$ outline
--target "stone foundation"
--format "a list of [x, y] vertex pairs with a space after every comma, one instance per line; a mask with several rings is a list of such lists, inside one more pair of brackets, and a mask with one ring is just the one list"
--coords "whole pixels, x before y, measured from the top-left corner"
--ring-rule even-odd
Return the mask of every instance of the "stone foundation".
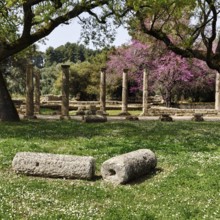
[[160, 116], [164, 114], [167, 114], [171, 116], [194, 116], [194, 114], [203, 114], [203, 116], [214, 116], [218, 115], [218, 111], [214, 109], [187, 109], [169, 108], [150, 108], [147, 113], [146, 116]]

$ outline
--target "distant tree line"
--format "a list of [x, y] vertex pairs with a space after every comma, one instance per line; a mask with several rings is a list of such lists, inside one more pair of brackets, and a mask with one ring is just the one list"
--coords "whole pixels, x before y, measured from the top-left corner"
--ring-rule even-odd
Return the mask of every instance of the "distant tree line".
[[99, 50], [94, 50], [87, 48], [83, 45], [82, 44], [70, 43], [69, 42], [64, 45], [57, 47], [58, 48], [49, 47], [46, 51], [44, 57], [45, 55], [45, 67], [48, 67], [54, 64], [63, 63], [68, 61], [74, 63], [83, 62], [87, 60], [88, 60], [89, 57], [94, 56], [100, 52]]

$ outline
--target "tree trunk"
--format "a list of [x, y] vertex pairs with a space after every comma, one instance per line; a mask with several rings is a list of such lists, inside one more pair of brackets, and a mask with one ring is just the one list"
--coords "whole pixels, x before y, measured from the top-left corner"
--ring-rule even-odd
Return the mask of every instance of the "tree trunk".
[[19, 116], [14, 104], [8, 91], [4, 78], [2, 74], [2, 72], [0, 72], [0, 121], [20, 121]]

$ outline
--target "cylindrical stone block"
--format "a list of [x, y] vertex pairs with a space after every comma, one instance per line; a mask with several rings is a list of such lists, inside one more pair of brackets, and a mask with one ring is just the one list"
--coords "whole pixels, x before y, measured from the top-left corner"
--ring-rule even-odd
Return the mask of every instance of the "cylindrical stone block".
[[64, 118], [66, 117], [67, 119], [69, 116], [69, 67], [71, 66], [67, 65], [61, 65], [62, 69], [62, 100], [61, 113], [61, 117]]
[[123, 71], [123, 75], [122, 88], [122, 111], [123, 113], [127, 113], [128, 108], [127, 103], [128, 105], [127, 101], [128, 97], [128, 69], [124, 69]]
[[33, 97], [34, 93], [33, 76], [33, 64], [28, 64], [26, 70], [26, 116], [27, 118], [31, 118], [34, 117], [34, 99]]
[[220, 73], [217, 72], [216, 75], [216, 84], [215, 89], [216, 87], [215, 94], [215, 109], [218, 111], [220, 111]]
[[35, 77], [35, 88], [34, 90], [35, 94], [34, 92], [35, 96], [35, 111], [38, 115], [40, 112], [40, 94], [41, 96], [40, 91], [40, 72], [41, 71], [37, 70], [34, 75]]
[[101, 167], [101, 173], [104, 180], [115, 184], [124, 184], [130, 181], [147, 174], [151, 171], [156, 167], [157, 161], [155, 154], [150, 150], [146, 149], [141, 149], [136, 151], [135, 151], [114, 157], [104, 162]]
[[95, 169], [95, 160], [93, 157], [81, 156], [62, 155], [58, 154], [39, 153], [25, 152], [20, 152], [15, 155], [12, 163], [12, 167], [15, 172], [27, 175], [58, 178], [77, 179], [91, 179], [94, 177]]
[[106, 111], [106, 68], [102, 68], [101, 70], [100, 77], [100, 110], [104, 112]]
[[143, 74], [143, 104], [142, 113], [143, 117], [145, 115], [147, 115], [148, 107], [149, 107], [148, 104], [148, 72], [146, 68], [145, 67]]

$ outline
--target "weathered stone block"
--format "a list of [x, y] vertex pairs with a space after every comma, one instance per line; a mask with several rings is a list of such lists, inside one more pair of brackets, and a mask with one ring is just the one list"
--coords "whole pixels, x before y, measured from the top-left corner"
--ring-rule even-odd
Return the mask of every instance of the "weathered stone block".
[[79, 156], [64, 155], [56, 154], [40, 153], [22, 152], [18, 152], [15, 156], [12, 163], [12, 167], [15, 172], [28, 175], [40, 176], [45, 177], [52, 177], [74, 179], [91, 179], [94, 177], [95, 169], [95, 160], [93, 157]]
[[140, 119], [136, 116], [132, 116], [130, 115], [126, 117], [126, 120], [133, 121], [138, 121]]
[[87, 105], [86, 108], [87, 112], [86, 110], [86, 114], [91, 115], [95, 115], [97, 110], [96, 105]]
[[174, 121], [173, 120], [172, 117], [168, 114], [162, 114], [160, 118], [161, 121], [170, 122]]
[[204, 121], [203, 114], [197, 113], [195, 113], [192, 119], [192, 121], [198, 121], [196, 122]]
[[156, 167], [157, 161], [155, 154], [150, 150], [146, 149], [139, 149], [141, 150], [134, 151], [129, 153], [114, 157], [104, 162], [101, 167], [101, 173], [104, 180], [110, 182], [117, 184], [123, 184], [129, 182], [129, 181], [137, 178], [147, 174], [151, 171]]
[[106, 116], [98, 115], [86, 115], [85, 117], [84, 115], [82, 121], [85, 122], [89, 123], [98, 122], [107, 122], [107, 117]]
[[86, 107], [84, 106], [79, 106], [76, 112], [76, 115], [85, 115], [85, 113]]

